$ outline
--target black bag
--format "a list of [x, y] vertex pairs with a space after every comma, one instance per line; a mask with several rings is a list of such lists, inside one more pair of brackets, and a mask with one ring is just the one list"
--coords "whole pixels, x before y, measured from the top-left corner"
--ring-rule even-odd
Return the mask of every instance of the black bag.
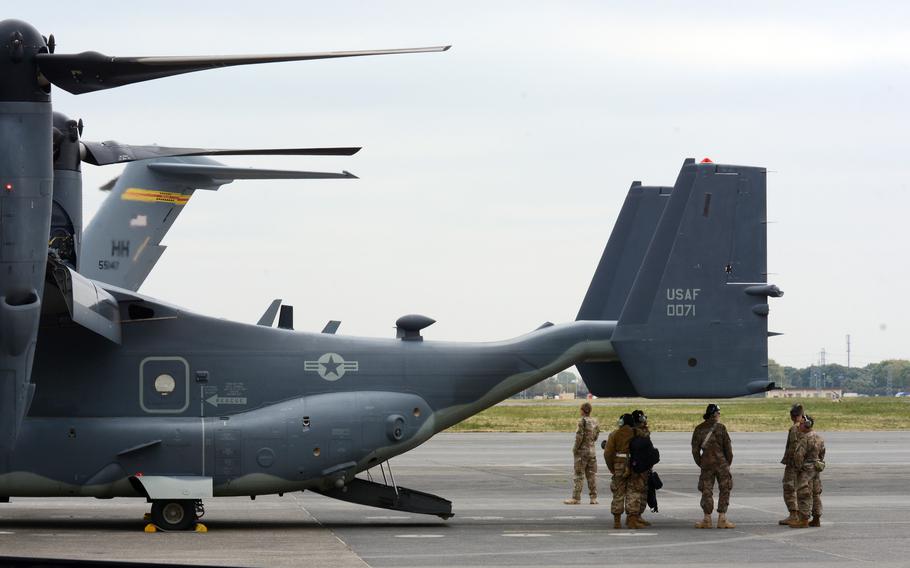
[[638, 473], [643, 473], [648, 471], [660, 461], [659, 451], [653, 446], [650, 437], [641, 437], [635, 436], [630, 443], [630, 459], [633, 472]]
[[651, 471], [648, 479], [647, 502], [648, 507], [650, 508], [652, 512], [658, 512], [658, 507], [656, 495], [656, 491], [662, 488], [663, 484], [657, 472]]

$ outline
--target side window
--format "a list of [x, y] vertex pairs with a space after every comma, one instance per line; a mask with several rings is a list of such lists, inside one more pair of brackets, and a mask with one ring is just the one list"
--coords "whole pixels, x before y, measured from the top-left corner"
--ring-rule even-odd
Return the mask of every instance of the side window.
[[140, 405], [143, 411], [153, 414], [173, 414], [185, 412], [189, 405], [189, 367], [187, 361], [181, 357], [149, 357], [140, 362]]

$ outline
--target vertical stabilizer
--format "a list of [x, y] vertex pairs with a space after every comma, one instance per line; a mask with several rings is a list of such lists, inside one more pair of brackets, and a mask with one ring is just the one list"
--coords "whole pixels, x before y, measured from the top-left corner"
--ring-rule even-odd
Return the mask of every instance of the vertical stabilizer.
[[141, 286], [166, 249], [161, 243], [175, 221], [197, 189], [216, 190], [221, 186], [238, 179], [357, 179], [348, 172], [333, 173], [229, 167], [208, 158], [196, 156], [184, 156], [152, 159], [132, 162], [127, 165], [121, 176], [114, 181], [111, 192], [85, 230], [80, 261], [80, 272], [90, 278], [135, 291]]
[[612, 343], [637, 392], [646, 397], [728, 397], [745, 395], [773, 388], [767, 376], [767, 298], [783, 294], [774, 286], [767, 286], [766, 201], [766, 171], [762, 168], [685, 162], [623, 309]]
[[[576, 319], [614, 321], [618, 320], [671, 193], [672, 187], [642, 186], [640, 182], [632, 183]], [[596, 396], [637, 396], [637, 392], [620, 362], [597, 362], [576, 364], [590, 392]]]

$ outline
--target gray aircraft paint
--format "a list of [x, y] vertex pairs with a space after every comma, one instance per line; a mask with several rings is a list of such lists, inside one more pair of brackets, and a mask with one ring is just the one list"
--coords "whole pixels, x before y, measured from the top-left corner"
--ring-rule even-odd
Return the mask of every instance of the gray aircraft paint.
[[[276, 62], [446, 51], [448, 46], [404, 49], [290, 54], [274, 56], [109, 57], [96, 52], [73, 54], [55, 54], [53, 35], [47, 41], [31, 24], [8, 18], [0, 23], [0, 138], [4, 152], [0, 152], [0, 218], [2, 233], [0, 245], [0, 471], [6, 470], [34, 389], [30, 378], [43, 293], [53, 197], [51, 84], [79, 94], [185, 73], [228, 66]], [[71, 202], [71, 211], [82, 210]], [[58, 196], [66, 202], [73, 195]], [[61, 174], [60, 180], [73, 174]]]
[[[213, 495], [250, 495], [310, 488], [324, 492], [352, 481], [354, 476], [426, 441], [434, 434], [574, 364], [620, 361], [619, 334], [628, 306], [618, 322], [586, 320], [544, 327], [515, 339], [485, 344], [426, 341], [419, 330], [433, 320], [412, 316], [399, 319], [399, 338], [369, 339], [251, 325], [200, 316], [124, 289], [103, 286], [119, 303], [122, 331], [121, 347], [84, 328], [56, 320], [42, 326], [38, 341], [55, 355], [36, 359], [34, 375], [39, 387], [9, 474], [0, 476], [0, 495], [44, 495], [145, 496], [140, 477], [210, 480]], [[673, 229], [655, 232], [643, 269], [655, 251], [671, 250], [678, 265], [690, 268], [677, 274], [683, 287], [725, 285], [732, 278], [723, 268], [739, 235], [763, 235], [763, 184], [749, 194], [750, 206], [738, 217], [731, 206], [712, 217], [724, 231], [699, 231], [698, 238], [723, 238], [717, 247], [665, 245], [660, 239], [675, 241], [688, 233], [690, 203], [704, 202], [704, 189], [710, 189], [717, 203], [737, 202], [742, 194], [738, 176], [763, 176], [763, 169], [686, 163], [679, 178], [702, 181], [685, 190], [677, 183], [660, 223], [669, 222]], [[652, 397], [681, 391], [696, 398], [753, 393], [755, 373], [684, 374], [668, 369], [656, 381], [644, 382]], [[722, 295], [721, 321], [696, 321], [709, 333], [715, 324], [727, 331], [765, 317]], [[750, 282], [763, 267], [760, 245], [733, 258]], [[154, 389], [157, 377], [167, 374], [176, 382], [168, 395]], [[659, 319], [643, 326], [658, 338], [668, 323]], [[717, 262], [722, 269], [703, 278], [699, 266]], [[654, 286], [639, 273], [630, 292], [631, 302], [639, 285]], [[743, 356], [724, 347], [712, 356], [729, 359]], [[78, 463], [47, 459], [47, 455], [77, 455]], [[761, 354], [767, 337], [746, 346]], [[713, 183], [721, 176], [729, 176], [737, 183]], [[643, 377], [630, 374], [637, 386]], [[699, 279], [687, 285], [693, 272]]]
[[[42, 79], [79, 93], [223, 65], [416, 51], [354, 52], [267, 57], [185, 58], [112, 58], [95, 54], [53, 55], [35, 30], [21, 21], [0, 21], [0, 37], [8, 37], [8, 60], [0, 57], [5, 82], [0, 90], [0, 134], [8, 151], [0, 160], [0, 174], [12, 178], [1, 202], [4, 240], [0, 265], [0, 369], [4, 369], [0, 384], [0, 497], [75, 495], [146, 497], [160, 505], [167, 500], [188, 501], [211, 495], [249, 495], [310, 488], [329, 494], [353, 482], [354, 476], [428, 440], [432, 435], [575, 363], [620, 363], [636, 392], [646, 396], [733, 397], [774, 387], [767, 379], [767, 298], [782, 294], [765, 277], [765, 174], [764, 169], [685, 162], [616, 321], [592, 314], [569, 324], [547, 325], [512, 340], [488, 343], [426, 342], [421, 333], [433, 320], [412, 314], [398, 319], [396, 338], [372, 339], [294, 331], [282, 309], [283, 328], [242, 324], [198, 315], [125, 289], [89, 279], [53, 255], [45, 262], [52, 196], [49, 86]], [[371, 486], [356, 482], [353, 501], [380, 505]], [[451, 513], [450, 505], [433, 497], [426, 512]], [[633, 267], [641, 255], [632, 251], [624, 262]], [[41, 308], [33, 370], [29, 368]], [[622, 301], [612, 296], [607, 303], [612, 311]]]
[[357, 179], [354, 175], [347, 172], [335, 173], [275, 170], [229, 167], [206, 157], [168, 157], [130, 162], [115, 182], [110, 193], [88, 225], [83, 236], [81, 273], [88, 277], [131, 290], [138, 290], [167, 248], [161, 242], [197, 189], [214, 190], [237, 179]]
[[35, 351], [43, 288], [52, 198], [52, 172], [51, 143], [52, 113], [48, 90], [38, 85], [35, 55], [47, 46], [38, 31], [20, 20], [0, 21], [0, 37], [5, 43], [0, 59], [0, 137], [5, 142], [0, 155], [0, 229], [2, 236], [0, 247], [0, 471], [8, 470], [8, 461], [26, 412], [31, 391], [30, 371]]
[[[640, 182], [633, 181], [585, 297], [575, 320], [587, 320], [596, 319], [617, 321], [620, 317], [625, 303], [649, 247], [669, 198], [672, 187], [658, 187], [642, 186]], [[597, 396], [635, 396], [639, 395], [620, 361], [613, 362], [579, 363], [577, 367], [591, 393]]]
[[766, 171], [762, 168], [695, 163], [688, 159], [682, 168], [624, 306], [613, 338], [616, 351], [637, 392], [646, 397], [690, 397], [693, 385], [711, 397], [731, 397], [768, 390], [774, 386], [767, 378], [768, 297], [780, 297], [780, 290], [767, 284], [766, 193]]

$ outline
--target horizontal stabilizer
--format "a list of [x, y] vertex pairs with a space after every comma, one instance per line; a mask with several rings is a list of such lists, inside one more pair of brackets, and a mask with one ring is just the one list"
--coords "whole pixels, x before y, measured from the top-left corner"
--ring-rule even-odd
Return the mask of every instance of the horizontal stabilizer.
[[377, 483], [358, 478], [355, 478], [341, 489], [334, 488], [326, 491], [315, 490], [325, 496], [344, 501], [373, 507], [420, 514], [433, 515], [446, 519], [453, 517], [451, 501], [431, 494], [401, 487], [396, 487]]
[[227, 181], [241, 179], [356, 179], [358, 177], [344, 170], [340, 173], [265, 169], [233, 167], [220, 165], [188, 163], [154, 162], [147, 165], [149, 169], [160, 173], [183, 176], [204, 176], [216, 181], [220, 186]]
[[215, 190], [236, 179], [357, 179], [350, 172], [329, 173], [229, 167], [206, 157], [191, 156], [176, 158], [164, 158], [127, 164], [120, 176], [114, 180], [111, 191], [83, 233], [79, 270], [86, 277], [135, 291], [142, 285], [166, 249], [161, 243], [174, 223], [197, 189]]
[[256, 325], [262, 326], [271, 327], [273, 324], [277, 315], [283, 299], [274, 299], [258, 321]]

